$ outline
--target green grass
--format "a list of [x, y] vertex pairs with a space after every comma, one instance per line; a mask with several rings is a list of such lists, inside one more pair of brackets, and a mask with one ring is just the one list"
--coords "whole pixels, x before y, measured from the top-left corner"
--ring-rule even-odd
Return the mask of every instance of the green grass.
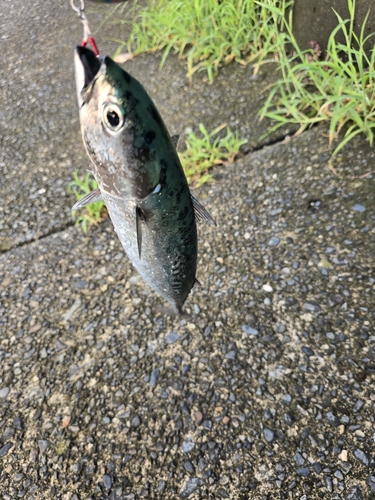
[[[71, 213], [75, 221], [75, 225], [80, 225], [84, 233], [86, 233], [89, 227], [98, 223], [107, 217], [105, 205], [104, 201], [96, 201], [80, 210], [80, 215], [77, 216], [75, 211]], [[73, 175], [75, 179], [68, 184], [68, 192], [74, 194], [77, 200], [81, 200], [84, 196], [98, 187], [96, 180], [92, 178], [91, 174], [87, 172], [82, 176], [79, 175], [78, 171], [75, 171]]]
[[[290, 0], [265, 0], [264, 6], [253, 0], [182, 0], [148, 0], [145, 9], [135, 5], [139, 12], [131, 26], [132, 31], [128, 40], [121, 43], [117, 53], [126, 45], [129, 52], [138, 53], [163, 50], [162, 66], [171, 50], [187, 61], [187, 75], [190, 79], [196, 71], [206, 71], [209, 81], [212, 82], [220, 66], [234, 60], [241, 64], [257, 60], [258, 64], [270, 53], [276, 51], [275, 42], [278, 27], [283, 21], [286, 6], [291, 3]], [[267, 7], [277, 5], [280, 9], [272, 10]], [[122, 22], [127, 23], [126, 19]]]
[[[336, 13], [338, 24], [330, 36], [324, 61], [319, 56], [318, 47], [305, 51], [301, 51], [292, 33], [292, 21], [284, 22], [285, 32], [280, 34], [279, 51], [281, 78], [273, 87], [260, 113], [262, 117], [267, 117], [276, 122], [268, 134], [285, 124], [293, 123], [299, 125], [299, 133], [319, 122], [327, 122], [329, 126], [329, 145], [343, 128], [344, 135], [333, 152], [331, 161], [344, 146], [358, 134], [365, 134], [371, 146], [373, 144], [375, 124], [375, 68], [375, 50], [373, 49], [370, 56], [365, 53], [364, 44], [372, 35], [365, 36], [366, 17], [358, 37], [354, 32], [355, 0], [348, 0], [350, 20], [344, 20]], [[336, 42], [335, 36], [341, 31], [344, 35], [345, 43]], [[286, 42], [292, 45], [294, 54], [290, 56], [286, 51]]]
[[[239, 139], [238, 134], [233, 134], [229, 127], [224, 124], [218, 127], [211, 132], [207, 131], [203, 124], [199, 124], [199, 129], [200, 133], [199, 136], [191, 131], [186, 139], [186, 149], [179, 156], [188, 181], [192, 188], [201, 186], [212, 179], [212, 174], [211, 170], [213, 166], [224, 165], [232, 162], [239, 153], [241, 146], [248, 142], [244, 140]], [[217, 134], [226, 127], [226, 136], [217, 138]]]
[[[359, 134], [364, 134], [372, 146], [374, 138], [375, 116], [374, 81], [375, 49], [367, 56], [363, 45], [372, 35], [365, 36], [366, 18], [359, 35], [354, 34], [355, 0], [347, 0], [350, 16], [350, 20], [345, 20], [336, 12], [338, 24], [330, 35], [324, 60], [317, 47], [304, 51], [300, 49], [292, 33], [292, 9], [289, 9], [290, 17], [286, 18], [287, 7], [293, 3], [287, 0], [194, 0], [187, 2], [183, 0], [147, 0], [145, 9], [137, 5], [138, 13], [133, 23], [130, 38], [120, 46], [118, 52], [126, 45], [129, 52], [163, 51], [162, 66], [171, 50], [187, 60], [187, 75], [190, 79], [196, 71], [206, 71], [211, 83], [220, 67], [233, 60], [243, 64], [254, 62], [256, 67], [270, 60], [278, 61], [281, 78], [272, 88], [259, 114], [274, 121], [267, 134], [286, 124], [298, 124], [299, 133], [317, 123], [324, 122], [329, 123], [329, 143], [331, 146], [341, 129], [344, 134], [333, 152], [331, 160], [352, 139]], [[345, 43], [338, 43], [335, 38], [340, 31], [344, 36]]]

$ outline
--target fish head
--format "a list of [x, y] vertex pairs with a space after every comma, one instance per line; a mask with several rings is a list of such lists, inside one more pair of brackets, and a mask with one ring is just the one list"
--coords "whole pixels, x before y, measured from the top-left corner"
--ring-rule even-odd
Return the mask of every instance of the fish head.
[[87, 153], [93, 165], [93, 172], [101, 190], [115, 196], [124, 196], [141, 200], [151, 193], [160, 180], [160, 164], [157, 160], [156, 147], [158, 137], [166, 133], [157, 121], [152, 122], [148, 109], [156, 110], [150, 98], [139, 82], [126, 72], [108, 56], [98, 57], [90, 50], [84, 47], [78, 46], [75, 51], [75, 73], [82, 134]]

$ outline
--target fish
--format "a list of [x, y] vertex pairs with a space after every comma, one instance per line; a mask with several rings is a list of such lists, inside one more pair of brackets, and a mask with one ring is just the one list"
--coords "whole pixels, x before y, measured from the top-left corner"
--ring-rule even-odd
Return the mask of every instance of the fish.
[[171, 304], [174, 314], [183, 313], [182, 307], [193, 286], [200, 283], [196, 279], [198, 244], [196, 221], [201, 221], [216, 226], [215, 221], [205, 208], [192, 196], [176, 149], [178, 136], [171, 137], [154, 103], [140, 82], [108, 56], [96, 56], [88, 47], [76, 46], [75, 51], [75, 74], [82, 138], [98, 187], [75, 204], [73, 211], [97, 200], [104, 200], [115, 230], [126, 253], [135, 268], [147, 284]]

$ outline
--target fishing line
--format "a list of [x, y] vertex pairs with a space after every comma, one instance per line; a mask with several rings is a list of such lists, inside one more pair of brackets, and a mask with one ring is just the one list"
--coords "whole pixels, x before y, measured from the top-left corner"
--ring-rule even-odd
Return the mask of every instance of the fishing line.
[[97, 56], [99, 55], [99, 51], [90, 30], [87, 17], [84, 11], [85, 7], [84, 0], [80, 0], [80, 5], [79, 7], [75, 5], [75, 0], [70, 0], [71, 7], [78, 15], [82, 23], [83, 27], [83, 38], [81, 44], [82, 47], [85, 47], [87, 44], [89, 42], [95, 55]]

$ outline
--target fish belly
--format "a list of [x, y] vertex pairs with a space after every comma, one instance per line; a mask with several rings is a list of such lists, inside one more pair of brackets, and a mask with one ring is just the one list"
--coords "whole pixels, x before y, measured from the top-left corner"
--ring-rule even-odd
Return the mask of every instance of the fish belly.
[[135, 207], [135, 201], [124, 200], [103, 193], [107, 208], [114, 227], [122, 245], [131, 262], [147, 284], [173, 305], [178, 312], [194, 284], [196, 269], [197, 242], [191, 242], [189, 254], [186, 253], [186, 245], [175, 245], [179, 238], [175, 231], [169, 235], [156, 225], [145, 222], [142, 225], [142, 235], [141, 258], [139, 255], [136, 226]]

